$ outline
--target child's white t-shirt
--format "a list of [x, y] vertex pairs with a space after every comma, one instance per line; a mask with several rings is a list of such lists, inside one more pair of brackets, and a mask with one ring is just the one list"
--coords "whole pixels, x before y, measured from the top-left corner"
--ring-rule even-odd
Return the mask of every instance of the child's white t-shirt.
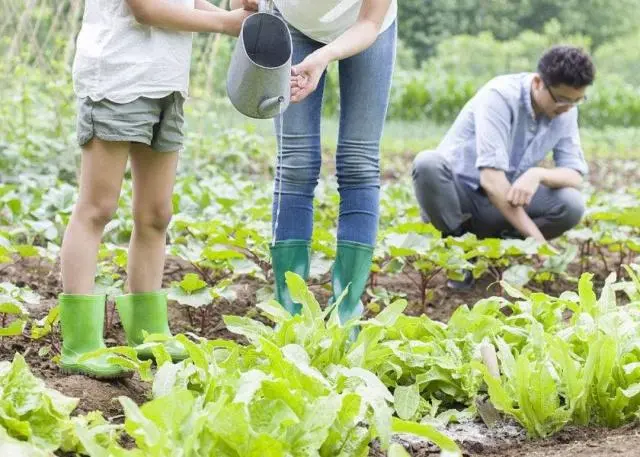
[[[178, 32], [139, 24], [134, 17], [125, 0], [86, 0], [82, 26], [77, 41], [77, 47], [72, 71], [75, 94], [79, 97], [88, 97], [95, 101], [105, 98], [115, 103], [128, 103], [140, 97], [161, 98], [177, 90], [187, 97], [189, 85], [189, 77], [193, 34], [189, 32]], [[194, 0], [167, 0], [172, 3], [194, 8]]]
[[[273, 0], [276, 6], [287, 22], [307, 36], [319, 42], [327, 44], [333, 41], [356, 23], [362, 4], [362, 0]], [[388, 11], [384, 19], [380, 32], [386, 31], [397, 17], [397, 0], [392, 0]]]

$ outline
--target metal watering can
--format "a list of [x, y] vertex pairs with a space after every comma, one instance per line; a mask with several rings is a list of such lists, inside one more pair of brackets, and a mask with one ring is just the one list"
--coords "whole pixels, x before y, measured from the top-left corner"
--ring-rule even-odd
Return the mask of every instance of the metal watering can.
[[273, 118], [286, 109], [290, 102], [290, 85], [292, 54], [292, 40], [287, 24], [279, 17], [274, 14], [273, 0], [260, 0], [258, 13], [253, 14], [244, 20], [231, 60], [227, 76], [227, 93], [232, 104], [240, 112], [249, 117], [259, 119]]

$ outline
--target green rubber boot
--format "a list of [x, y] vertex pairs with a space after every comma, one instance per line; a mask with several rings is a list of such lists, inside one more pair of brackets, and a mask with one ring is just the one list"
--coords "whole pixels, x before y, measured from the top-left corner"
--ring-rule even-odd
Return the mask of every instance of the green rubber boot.
[[[165, 292], [150, 292], [148, 293], [138, 293], [122, 295], [116, 298], [116, 307], [122, 323], [129, 346], [136, 348], [139, 359], [155, 359], [151, 347], [137, 347], [144, 343], [143, 331], [153, 334], [172, 335], [168, 325], [167, 298]], [[182, 345], [174, 341], [168, 341], [164, 345], [174, 362], [186, 359], [188, 354]]]
[[293, 302], [288, 291], [285, 278], [285, 272], [290, 271], [299, 275], [304, 279], [308, 279], [310, 267], [310, 242], [302, 240], [288, 240], [277, 242], [271, 246], [272, 265], [275, 279], [275, 299], [292, 315], [300, 314], [302, 309], [301, 304]]
[[[332, 278], [333, 296], [330, 302], [334, 304], [348, 286], [349, 290], [338, 306], [338, 314], [342, 325], [354, 317], [362, 316], [364, 308], [361, 301], [370, 273], [374, 247], [360, 243], [345, 241], [338, 241], [336, 258], [332, 271]], [[356, 337], [358, 332], [356, 328], [352, 337]]]
[[131, 376], [132, 372], [121, 367], [108, 362], [106, 354], [81, 362], [77, 361], [82, 355], [105, 347], [103, 335], [105, 311], [105, 295], [90, 295], [60, 294], [58, 298], [60, 309], [60, 322], [62, 337], [62, 347], [60, 361], [60, 370], [66, 374], [80, 374], [99, 379], [111, 379]]

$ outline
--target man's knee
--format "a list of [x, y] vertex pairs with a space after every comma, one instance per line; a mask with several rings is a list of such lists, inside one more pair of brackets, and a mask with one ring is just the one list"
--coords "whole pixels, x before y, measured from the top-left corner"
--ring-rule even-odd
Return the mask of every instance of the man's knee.
[[585, 202], [584, 197], [578, 189], [566, 187], [558, 190], [558, 196], [560, 200], [561, 209], [561, 219], [567, 230], [574, 227], [580, 223], [585, 211]]
[[551, 239], [561, 235], [579, 224], [585, 212], [585, 203], [583, 195], [577, 189], [568, 187], [555, 190], [555, 202], [546, 214], [545, 218], [547, 222], [543, 231], [546, 238]]
[[444, 155], [435, 151], [430, 150], [426, 150], [419, 153], [413, 161], [412, 175], [415, 182], [425, 183], [426, 184], [436, 182], [440, 176], [447, 172], [448, 162]]

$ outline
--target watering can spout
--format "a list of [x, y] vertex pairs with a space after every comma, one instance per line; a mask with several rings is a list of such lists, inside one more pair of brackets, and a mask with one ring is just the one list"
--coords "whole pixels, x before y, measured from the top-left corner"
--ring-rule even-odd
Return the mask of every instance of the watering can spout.
[[264, 99], [259, 105], [258, 110], [261, 113], [268, 113], [274, 111], [274, 109], [282, 105], [285, 101], [285, 96], [278, 96]]

